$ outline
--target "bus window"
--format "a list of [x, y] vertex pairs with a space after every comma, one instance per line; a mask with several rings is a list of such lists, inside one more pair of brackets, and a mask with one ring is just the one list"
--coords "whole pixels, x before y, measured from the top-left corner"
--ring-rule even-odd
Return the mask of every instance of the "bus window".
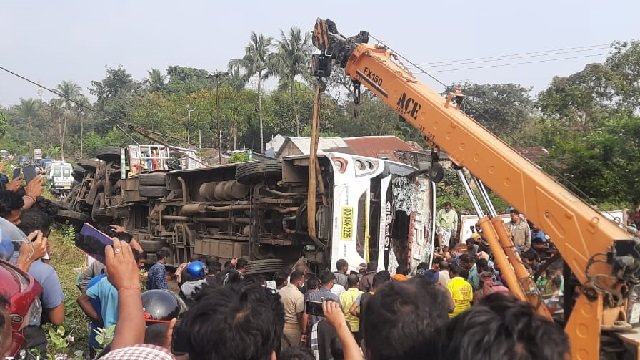
[[67, 178], [70, 177], [71, 177], [71, 169], [72, 168], [64, 166], [66, 167], [63, 167], [63, 172], [62, 176]]
[[368, 246], [369, 250], [369, 255], [368, 262], [378, 262], [379, 256], [379, 250], [380, 224], [382, 212], [382, 205], [380, 201], [381, 195], [381, 180], [379, 176], [375, 178], [371, 179], [369, 212], [370, 216], [369, 225], [369, 242]]
[[411, 223], [411, 219], [409, 214], [402, 210], [396, 210], [395, 212], [392, 230], [392, 241], [391, 246], [395, 254], [398, 264], [408, 264], [409, 262], [408, 255], [410, 251], [410, 247], [408, 242]]
[[61, 175], [61, 167], [59, 166], [57, 166], [53, 168], [53, 177], [60, 177]]

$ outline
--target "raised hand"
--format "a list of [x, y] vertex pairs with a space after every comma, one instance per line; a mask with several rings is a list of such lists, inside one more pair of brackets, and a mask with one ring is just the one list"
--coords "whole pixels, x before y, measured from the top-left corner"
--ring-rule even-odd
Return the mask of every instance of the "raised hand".
[[139, 271], [130, 245], [113, 237], [113, 245], [108, 245], [105, 249], [106, 267], [108, 278], [112, 285], [119, 290], [126, 289], [140, 289]]

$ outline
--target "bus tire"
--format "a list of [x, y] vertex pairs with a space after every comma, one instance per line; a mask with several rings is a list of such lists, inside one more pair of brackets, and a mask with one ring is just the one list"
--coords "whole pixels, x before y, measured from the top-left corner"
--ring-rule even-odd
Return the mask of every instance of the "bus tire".
[[118, 163], [120, 162], [121, 154], [121, 149], [118, 147], [113, 146], [109, 146], [102, 149], [97, 153], [96, 158], [103, 161], [108, 162]]
[[99, 219], [107, 217], [106, 210], [104, 207], [106, 203], [104, 193], [100, 192], [96, 196], [95, 200], [94, 200], [91, 212], [91, 216], [94, 221], [98, 221]]
[[160, 240], [138, 240], [139, 243], [142, 248], [145, 252], [146, 253], [154, 253], [166, 246], [165, 242]]
[[236, 169], [236, 180], [240, 183], [246, 185], [251, 185], [261, 183], [261, 182], [272, 183], [276, 182], [282, 178], [282, 165], [279, 161], [269, 160], [271, 161], [252, 162], [239, 164]]

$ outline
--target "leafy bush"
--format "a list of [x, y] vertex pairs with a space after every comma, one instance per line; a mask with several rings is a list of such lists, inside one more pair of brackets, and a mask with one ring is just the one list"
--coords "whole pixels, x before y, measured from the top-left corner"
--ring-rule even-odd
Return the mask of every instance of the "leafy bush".
[[121, 130], [118, 130], [114, 128], [108, 133], [104, 137], [94, 132], [89, 133], [85, 135], [84, 142], [84, 146], [85, 156], [93, 156], [99, 151], [104, 148], [108, 146], [121, 146], [126, 144], [132, 140], [127, 140]]
[[249, 156], [247, 152], [234, 152], [229, 159], [229, 163], [236, 163], [245, 162], [249, 161]]
[[65, 224], [67, 225], [62, 225], [60, 230], [63, 243], [70, 246], [75, 246], [76, 231], [74, 227], [75, 226], [73, 226], [69, 224]]
[[[74, 246], [75, 232], [74, 228], [70, 226], [64, 226], [52, 229], [49, 239], [51, 261], [50, 263], [55, 269], [58, 274], [64, 293], [65, 318], [63, 327], [59, 328], [52, 327], [53, 331], [47, 331], [48, 339], [48, 354], [66, 353], [69, 359], [76, 359], [78, 352], [86, 353], [88, 348], [88, 319], [76, 303], [76, 298], [81, 294], [76, 286], [77, 278], [85, 263], [85, 254]], [[62, 337], [66, 342], [61, 342]]]
[[98, 328], [96, 331], [96, 340], [101, 347], [102, 348], [106, 347], [108, 345], [112, 342], [115, 335], [115, 329], [116, 327], [117, 326], [113, 325], [108, 328], [104, 329], [105, 328]]
[[[442, 182], [437, 185], [437, 209], [442, 208], [444, 203], [450, 202], [459, 214], [462, 213], [475, 214], [475, 211], [471, 202], [455, 170], [445, 168], [445, 176]], [[487, 189], [490, 198], [497, 212], [502, 213], [509, 207], [508, 203], [494, 193], [489, 189]], [[471, 183], [472, 190], [483, 206], [480, 194], [475, 187], [475, 184]]]
[[48, 341], [48, 358], [54, 360], [63, 359], [72, 360], [80, 360], [84, 359], [84, 351], [80, 350], [75, 350], [71, 356], [69, 355], [70, 349], [70, 345], [75, 341], [74, 336], [69, 333], [66, 333], [64, 326], [59, 326], [57, 327], [50, 324], [43, 325]]

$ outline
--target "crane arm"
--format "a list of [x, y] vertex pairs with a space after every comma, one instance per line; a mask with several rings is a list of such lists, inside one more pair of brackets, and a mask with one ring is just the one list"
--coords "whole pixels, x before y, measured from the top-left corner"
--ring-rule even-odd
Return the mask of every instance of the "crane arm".
[[467, 169], [501, 197], [510, 203], [551, 236], [563, 257], [582, 284], [589, 283], [587, 268], [592, 272], [612, 274], [610, 265], [599, 262], [588, 267], [595, 254], [608, 254], [615, 240], [631, 239], [630, 235], [583, 202], [537, 167], [475, 121], [457, 109], [454, 104], [416, 79], [413, 75], [396, 62], [388, 49], [365, 43], [368, 39], [364, 32], [353, 38], [346, 38], [338, 33], [334, 25], [328, 20], [314, 32], [314, 44], [334, 61], [344, 67], [346, 74], [353, 80], [361, 83], [423, 134], [427, 141], [435, 144], [446, 152], [454, 163]]
[[501, 197], [523, 213], [551, 237], [563, 258], [581, 284], [575, 314], [570, 319], [566, 329], [575, 345], [577, 338], [582, 338], [585, 345], [573, 350], [594, 356], [591, 336], [600, 332], [600, 319], [607, 316], [605, 307], [620, 309], [626, 296], [626, 288], [640, 281], [640, 241], [632, 239], [630, 235], [583, 202], [545, 173], [475, 121], [460, 111], [456, 105], [462, 98], [457, 94], [450, 94], [445, 98], [421, 82], [395, 60], [393, 53], [387, 48], [368, 44], [368, 33], [363, 31], [353, 37], [346, 37], [340, 34], [332, 20], [317, 19], [312, 42], [321, 51], [312, 59], [312, 69], [317, 77], [328, 77], [334, 64], [339, 64], [354, 82], [362, 84], [420, 132], [428, 143], [434, 144], [446, 152], [454, 163], [467, 169]]

